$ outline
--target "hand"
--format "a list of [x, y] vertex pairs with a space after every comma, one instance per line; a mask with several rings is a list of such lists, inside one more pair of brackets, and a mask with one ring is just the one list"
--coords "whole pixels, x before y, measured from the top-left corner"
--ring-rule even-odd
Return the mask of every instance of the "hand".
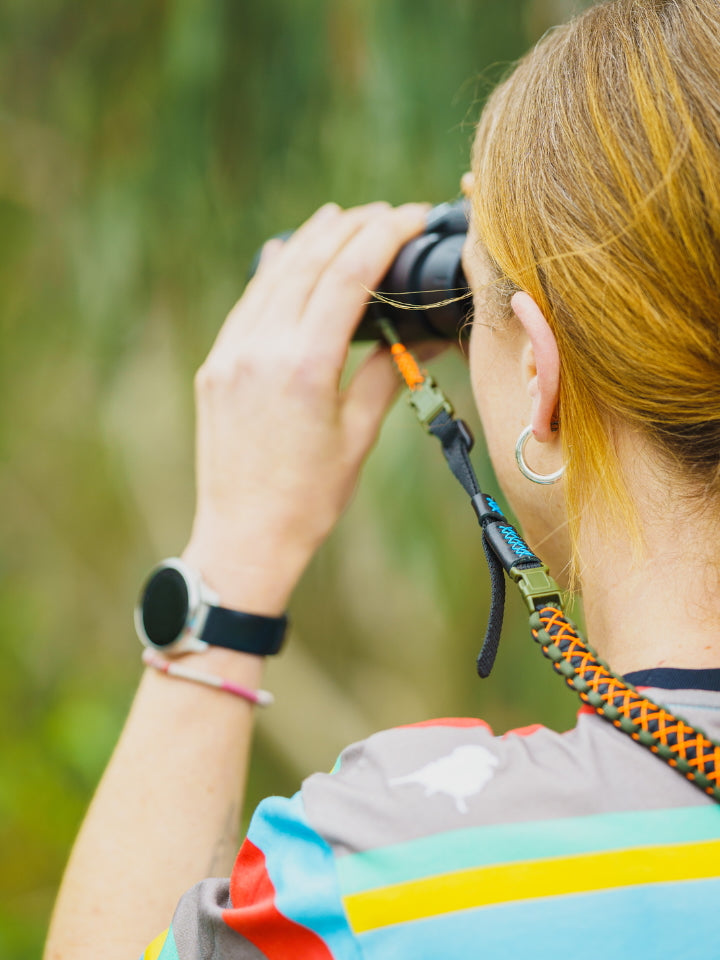
[[191, 540], [184, 556], [220, 594], [222, 604], [271, 616], [282, 612], [303, 570], [348, 503], [360, 471], [398, 387], [398, 377], [387, 350], [381, 346], [368, 357], [344, 391], [339, 386], [353, 332], [366, 306], [369, 290], [377, 287], [401, 246], [423, 229], [427, 206], [414, 203], [395, 209], [382, 202], [344, 211], [332, 203], [322, 208], [288, 240], [267, 243], [258, 271], [228, 317], [208, 357], [196, 376], [197, 432], [197, 505]]

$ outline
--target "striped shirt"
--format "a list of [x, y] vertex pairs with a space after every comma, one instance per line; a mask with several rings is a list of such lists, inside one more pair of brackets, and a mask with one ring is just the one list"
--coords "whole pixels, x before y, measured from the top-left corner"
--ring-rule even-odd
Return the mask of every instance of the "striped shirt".
[[[385, 731], [345, 750], [331, 774], [311, 776], [292, 799], [270, 798], [259, 804], [229, 880], [205, 880], [182, 897], [170, 927], [147, 948], [143, 960], [434, 960], [515, 960], [579, 960], [606, 953], [616, 960], [635, 960], [638, 950], [655, 960], [688, 960], [720, 956], [714, 911], [720, 904], [720, 808], [669, 767], [584, 707], [573, 730], [559, 734], [537, 725], [496, 737], [484, 722], [470, 718], [442, 719]], [[647, 694], [720, 740], [720, 671], [653, 670], [628, 676], [635, 685], [653, 684]]]

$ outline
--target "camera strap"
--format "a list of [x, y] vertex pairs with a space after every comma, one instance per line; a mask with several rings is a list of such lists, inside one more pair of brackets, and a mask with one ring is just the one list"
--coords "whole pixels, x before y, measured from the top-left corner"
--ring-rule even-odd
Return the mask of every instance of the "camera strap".
[[595, 712], [679, 772], [711, 798], [720, 804], [720, 746], [703, 732], [643, 695], [601, 661], [563, 609], [561, 590], [541, 560], [530, 549], [493, 499], [481, 491], [470, 458], [473, 438], [466, 424], [454, 415], [453, 407], [430, 375], [422, 370], [389, 321], [380, 318], [377, 322], [409, 391], [409, 402], [426, 431], [438, 438], [450, 469], [468, 495], [482, 531], [484, 550], [490, 572], [491, 596], [488, 624], [477, 662], [478, 675], [486, 679], [494, 665], [502, 629], [505, 600], [505, 573], [517, 584], [529, 611], [530, 634], [561, 677]]

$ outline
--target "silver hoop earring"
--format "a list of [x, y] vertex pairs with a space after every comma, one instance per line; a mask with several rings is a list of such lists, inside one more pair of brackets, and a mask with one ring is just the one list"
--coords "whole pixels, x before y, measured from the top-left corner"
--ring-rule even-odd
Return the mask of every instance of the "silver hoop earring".
[[541, 475], [530, 469], [525, 460], [524, 455], [524, 450], [527, 442], [532, 433], [532, 426], [528, 426], [523, 430], [518, 438], [515, 448], [515, 455], [517, 464], [520, 471], [527, 479], [537, 484], [541, 484], [546, 485], [555, 483], [563, 476], [565, 469], [564, 465], [556, 471], [547, 475]]

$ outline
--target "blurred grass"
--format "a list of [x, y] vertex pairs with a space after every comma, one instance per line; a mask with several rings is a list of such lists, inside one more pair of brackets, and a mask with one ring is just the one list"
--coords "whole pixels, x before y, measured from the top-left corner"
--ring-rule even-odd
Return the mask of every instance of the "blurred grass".
[[[0, 603], [3, 670], [0, 674], [0, 957], [17, 960], [38, 956], [55, 890], [73, 837], [127, 710], [140, 667], [130, 616], [138, 584], [152, 563], [183, 548], [192, 515], [192, 377], [242, 284], [252, 254], [267, 235], [295, 226], [328, 198], [347, 205], [374, 199], [443, 201], [456, 194], [481, 101], [497, 76], [550, 24], [567, 16], [571, 2], [531, 0], [268, 0], [260, 5], [221, 0], [152, 0], [30, 4], [6, 0], [0, 8], [0, 489], [3, 507]], [[438, 715], [481, 714], [499, 729], [536, 721], [569, 726], [576, 706], [528, 641], [521, 607], [510, 595], [504, 645], [491, 683], [480, 685], [472, 669], [487, 613], [487, 578], [474, 516], [436, 449], [401, 402], [390, 416], [352, 508], [308, 570], [293, 602], [294, 641], [269, 676], [279, 702], [260, 721], [247, 809], [269, 792], [293, 792], [303, 774], [329, 766], [345, 742], [383, 726]], [[465, 365], [457, 353], [437, 360], [435, 372], [460, 411], [476, 426]], [[489, 475], [480, 450], [475, 461]]]

